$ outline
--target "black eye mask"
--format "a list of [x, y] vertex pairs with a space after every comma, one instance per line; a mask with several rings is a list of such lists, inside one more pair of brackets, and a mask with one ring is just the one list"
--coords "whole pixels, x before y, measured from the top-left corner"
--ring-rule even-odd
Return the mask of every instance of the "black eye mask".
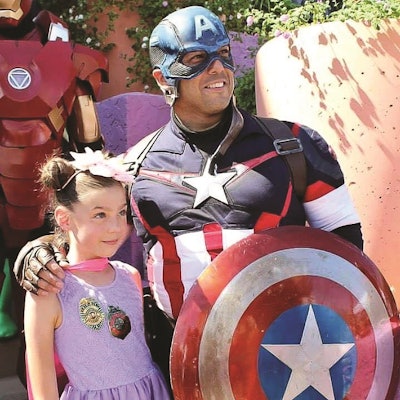
[[233, 59], [231, 53], [230, 53], [229, 57], [223, 57], [217, 52], [213, 52], [211, 53], [207, 53], [207, 58], [201, 63], [195, 66], [188, 66], [182, 63], [183, 55], [179, 57], [177, 61], [172, 64], [169, 69], [169, 78], [190, 79], [194, 78], [200, 74], [210, 66], [214, 61], [219, 60], [225, 68], [229, 69], [233, 71], [235, 70]]

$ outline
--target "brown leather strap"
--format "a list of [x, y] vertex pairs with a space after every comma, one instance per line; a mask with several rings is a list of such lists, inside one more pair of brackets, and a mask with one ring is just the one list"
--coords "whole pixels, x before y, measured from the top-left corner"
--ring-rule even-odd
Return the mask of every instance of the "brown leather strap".
[[295, 137], [293, 133], [285, 123], [277, 119], [261, 117], [256, 116], [255, 119], [266, 133], [273, 139], [275, 148], [278, 154], [281, 155], [287, 164], [291, 173], [293, 187], [296, 194], [300, 199], [304, 196], [307, 184], [307, 174], [306, 163], [301, 143], [299, 139]]

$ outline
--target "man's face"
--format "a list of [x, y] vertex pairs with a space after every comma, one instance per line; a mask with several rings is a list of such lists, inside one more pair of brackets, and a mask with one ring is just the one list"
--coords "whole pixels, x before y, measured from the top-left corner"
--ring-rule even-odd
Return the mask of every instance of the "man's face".
[[[230, 50], [229, 46], [224, 46], [219, 49], [218, 54], [219, 58], [214, 59], [204, 70], [204, 71], [194, 78], [180, 80], [178, 88], [179, 96], [176, 100], [173, 108], [179, 117], [187, 119], [187, 115], [192, 115], [192, 118], [201, 117], [206, 118], [215, 115], [221, 115], [229, 104], [233, 95], [234, 85], [234, 71], [223, 66], [221, 59], [230, 59]], [[185, 65], [194, 67], [203, 64], [209, 55], [203, 51], [194, 51], [186, 54], [181, 60]]]

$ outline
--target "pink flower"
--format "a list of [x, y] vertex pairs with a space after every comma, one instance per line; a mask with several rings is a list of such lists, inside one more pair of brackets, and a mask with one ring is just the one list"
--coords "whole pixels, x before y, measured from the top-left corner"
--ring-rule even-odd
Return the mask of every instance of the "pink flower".
[[280, 22], [284, 23], [289, 19], [289, 15], [288, 14], [284, 14], [282, 15], [281, 15], [279, 19], [280, 21]]
[[163, 0], [162, 5], [164, 8], [168, 6], [168, 1], [164, 1]]
[[282, 31], [277, 29], [276, 31], [275, 29], [274, 36], [277, 37], [281, 36], [286, 39], [287, 39], [291, 37], [291, 33], [288, 31]]
[[254, 22], [254, 16], [248, 16], [246, 20], [246, 23], [248, 27], [252, 26]]
[[121, 182], [133, 182], [134, 176], [128, 172], [124, 165], [122, 156], [110, 158], [105, 158], [104, 153], [99, 150], [94, 151], [87, 146], [84, 153], [69, 152], [74, 159], [75, 160], [71, 162], [76, 170], [87, 171], [94, 175], [106, 177], [110, 177]]

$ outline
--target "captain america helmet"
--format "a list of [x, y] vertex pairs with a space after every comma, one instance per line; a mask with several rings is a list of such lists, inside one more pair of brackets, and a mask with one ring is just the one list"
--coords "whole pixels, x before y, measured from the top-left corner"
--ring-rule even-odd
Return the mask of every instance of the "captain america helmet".
[[[149, 42], [150, 50], [150, 59], [153, 69], [160, 69], [168, 84], [176, 87], [176, 82], [181, 79], [191, 79], [197, 76], [216, 60], [220, 60], [224, 67], [233, 71], [235, 68], [230, 49], [230, 39], [222, 22], [215, 14], [203, 7], [199, 6], [190, 6], [176, 11], [170, 14], [161, 21], [152, 32]], [[191, 52], [200, 52], [204, 55], [200, 62], [193, 65], [188, 64], [184, 62], [184, 56]], [[226, 45], [229, 50], [221, 54], [220, 49]]]
[[7, 28], [13, 28], [17, 27], [26, 16], [29, 12], [32, 6], [32, 0], [0, 0], [0, 29]]

